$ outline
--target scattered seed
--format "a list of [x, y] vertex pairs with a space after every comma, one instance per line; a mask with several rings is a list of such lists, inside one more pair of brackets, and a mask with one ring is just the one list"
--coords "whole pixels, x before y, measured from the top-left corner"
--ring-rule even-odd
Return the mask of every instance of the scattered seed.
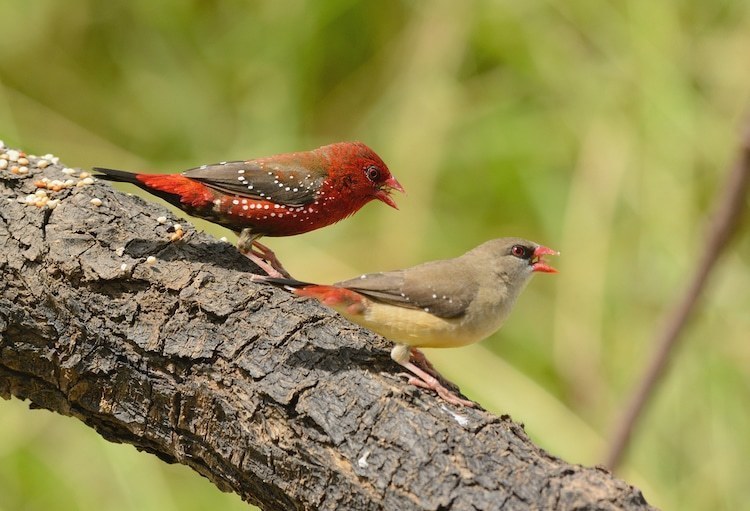
[[17, 161], [19, 164], [20, 165], [28, 165], [29, 163], [29, 162], [28, 158], [24, 157], [19, 157]]
[[8, 166], [8, 160], [6, 159], [0, 159], [0, 170], [3, 170], [7, 168]]
[[157, 218], [157, 222], [160, 224], [162, 224], [166, 223], [167, 219], [167, 217], [163, 216], [161, 216]]
[[98, 207], [102, 205], [102, 203], [101, 199], [97, 198], [94, 198], [90, 200], [90, 203], [95, 206]]
[[78, 177], [81, 179], [84, 179], [90, 177], [91, 175], [90, 173], [83, 171], [85, 172], [81, 172]]
[[37, 167], [43, 169], [49, 166], [50, 164], [51, 163], [47, 160], [45, 159], [41, 159], [37, 161]]
[[19, 168], [18, 166], [18, 173], [21, 174], [27, 174], [29, 171], [28, 167], [24, 166], [20, 166]]
[[156, 263], [156, 259], [155, 256], [148, 256], [146, 260], [146, 263], [150, 265], [152, 265]]
[[129, 266], [125, 263], [123, 263], [122, 265], [121, 263], [120, 270], [123, 272], [127, 271], [128, 267]]
[[120, 257], [124, 254], [125, 250], [125, 247], [118, 247], [115, 252], [118, 257]]
[[54, 209], [59, 205], [60, 201], [60, 199], [55, 199], [51, 200], [48, 200], [46, 204], [49, 209]]
[[66, 167], [67, 168], [63, 168], [61, 172], [64, 174], [69, 175], [73, 174], [75, 171], [74, 169]]
[[184, 232], [181, 227], [180, 224], [175, 224], [175, 228], [173, 233], [170, 238], [170, 241], [174, 242], [179, 240], [183, 238], [184, 234]]

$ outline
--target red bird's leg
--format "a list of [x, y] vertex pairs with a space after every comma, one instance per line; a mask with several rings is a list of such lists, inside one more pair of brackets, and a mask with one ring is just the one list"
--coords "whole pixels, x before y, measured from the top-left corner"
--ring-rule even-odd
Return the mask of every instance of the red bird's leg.
[[283, 267], [271, 249], [261, 244], [257, 241], [258, 235], [253, 233], [251, 229], [244, 229], [240, 232], [237, 244], [238, 250], [265, 272], [268, 276], [278, 278], [292, 278], [289, 274]]
[[408, 383], [415, 386], [435, 391], [444, 401], [455, 405], [471, 407], [475, 406], [473, 402], [459, 397], [441, 384], [437, 379], [412, 363], [409, 359], [411, 352], [408, 346], [398, 344], [394, 346], [391, 352], [392, 359], [404, 367], [417, 377], [409, 378]]
[[291, 276], [285, 269], [272, 250], [268, 247], [255, 240], [252, 244], [251, 253], [268, 263], [273, 270], [279, 274], [277, 275], [268, 275], [279, 277], [291, 278]]

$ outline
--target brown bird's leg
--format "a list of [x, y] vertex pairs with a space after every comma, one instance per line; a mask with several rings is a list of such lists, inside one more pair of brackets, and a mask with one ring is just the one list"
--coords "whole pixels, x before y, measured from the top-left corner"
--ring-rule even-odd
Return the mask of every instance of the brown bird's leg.
[[462, 399], [441, 384], [437, 379], [420, 368], [410, 361], [411, 350], [408, 346], [400, 344], [396, 344], [391, 352], [391, 358], [415, 375], [417, 377], [410, 377], [408, 383], [415, 386], [435, 391], [442, 399], [449, 403], [461, 406], [473, 407], [474, 403], [468, 400]]
[[410, 359], [415, 365], [435, 378], [439, 380], [447, 381], [434, 367], [429, 361], [426, 356], [423, 352], [416, 348], [411, 348], [410, 351], [411, 356]]
[[253, 233], [250, 229], [244, 229], [240, 232], [237, 247], [241, 254], [247, 257], [260, 268], [269, 276], [279, 278], [291, 278], [290, 274], [285, 270], [272, 250], [257, 241], [258, 235]]

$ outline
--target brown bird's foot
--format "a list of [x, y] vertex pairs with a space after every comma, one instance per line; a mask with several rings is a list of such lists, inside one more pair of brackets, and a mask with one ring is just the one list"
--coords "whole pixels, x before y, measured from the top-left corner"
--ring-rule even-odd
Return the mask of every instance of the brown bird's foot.
[[446, 381], [446, 378], [441, 375], [428, 360], [423, 352], [416, 348], [410, 348], [410, 359], [415, 365], [435, 378], [439, 380]]
[[461, 398], [440, 383], [437, 379], [410, 362], [400, 364], [414, 374], [415, 376], [409, 378], [408, 383], [418, 387], [434, 391], [444, 400], [449, 403], [460, 406], [473, 407], [476, 405], [471, 401], [467, 400]]
[[435, 391], [442, 399], [449, 403], [461, 406], [474, 407], [474, 403], [459, 397], [445, 386], [434, 376], [424, 369], [417, 366], [411, 361], [411, 357], [415, 356], [433, 372], [439, 377], [439, 375], [421, 352], [404, 344], [395, 344], [391, 352], [391, 358], [396, 362], [411, 372], [415, 377], [409, 377], [409, 383], [418, 387]]
[[239, 251], [252, 261], [265, 272], [268, 276], [278, 278], [291, 278], [291, 276], [285, 269], [272, 250], [266, 246], [257, 241], [253, 241], [250, 250], [245, 251], [241, 250]]

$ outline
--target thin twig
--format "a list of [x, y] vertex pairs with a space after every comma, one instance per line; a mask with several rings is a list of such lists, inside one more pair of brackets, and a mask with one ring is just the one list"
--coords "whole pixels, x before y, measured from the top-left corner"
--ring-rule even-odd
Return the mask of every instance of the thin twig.
[[665, 374], [670, 357], [678, 343], [682, 331], [685, 327], [706, 285], [710, 275], [740, 224], [750, 184], [750, 121], [744, 131], [735, 163], [729, 174], [724, 188], [716, 197], [716, 209], [710, 223], [703, 246], [704, 250], [689, 285], [683, 295], [665, 315], [660, 329], [655, 337], [654, 346], [656, 346], [652, 359], [639, 383], [633, 392], [625, 409], [616, 426], [604, 464], [612, 470], [617, 468], [631, 439], [635, 426], [649, 400], [654, 393], [656, 386]]

